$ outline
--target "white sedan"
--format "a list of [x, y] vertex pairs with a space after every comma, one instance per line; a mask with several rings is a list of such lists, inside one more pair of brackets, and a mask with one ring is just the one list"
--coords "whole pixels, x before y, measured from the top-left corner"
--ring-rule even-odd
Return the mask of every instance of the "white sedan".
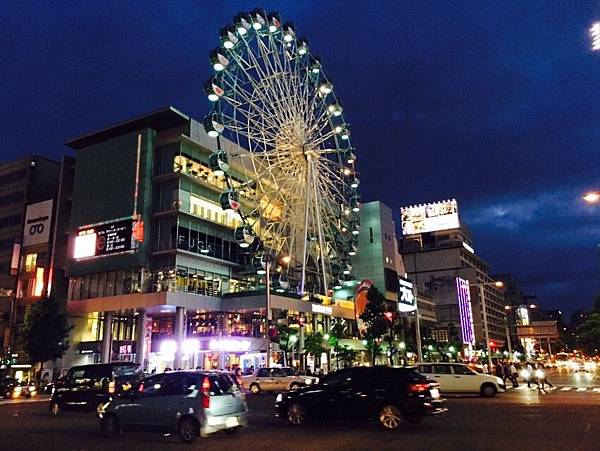
[[486, 397], [494, 397], [496, 393], [506, 391], [506, 386], [501, 379], [493, 375], [479, 373], [473, 370], [466, 365], [455, 363], [420, 363], [417, 368], [420, 373], [441, 384], [441, 391], [444, 393], [477, 393]]

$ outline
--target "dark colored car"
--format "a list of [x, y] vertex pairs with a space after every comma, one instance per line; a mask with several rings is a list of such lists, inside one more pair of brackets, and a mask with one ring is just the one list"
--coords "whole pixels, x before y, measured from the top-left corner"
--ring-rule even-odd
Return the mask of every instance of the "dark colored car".
[[93, 364], [73, 367], [68, 372], [63, 381], [55, 385], [50, 404], [50, 412], [53, 416], [57, 416], [63, 411], [73, 411], [88, 412], [97, 411], [99, 407], [105, 404], [115, 395], [129, 390], [136, 390], [143, 378], [143, 373], [138, 364], [127, 362], [115, 362], [113, 363]]
[[395, 367], [354, 367], [341, 370], [326, 375], [316, 384], [282, 394], [277, 396], [275, 406], [276, 416], [294, 425], [299, 425], [310, 419], [326, 420], [331, 419], [349, 420], [368, 419], [377, 420], [386, 430], [395, 430], [403, 423], [418, 423], [426, 416], [440, 414], [447, 411], [445, 407], [445, 400], [440, 397], [439, 384], [428, 380], [413, 368], [396, 368]]
[[14, 378], [8, 377], [4, 377], [0, 382], [0, 394], [6, 399], [15, 399], [21, 397], [30, 398], [38, 393], [35, 384], [31, 384], [21, 383]]
[[121, 394], [102, 407], [99, 412], [101, 430], [105, 436], [114, 436], [121, 432], [137, 429], [174, 433], [178, 433], [184, 442], [192, 442], [198, 435], [205, 436], [218, 431], [234, 432], [246, 424], [247, 407], [244, 396], [237, 384], [234, 376], [229, 373], [221, 371], [177, 371], [153, 375], [144, 379], [138, 390]]

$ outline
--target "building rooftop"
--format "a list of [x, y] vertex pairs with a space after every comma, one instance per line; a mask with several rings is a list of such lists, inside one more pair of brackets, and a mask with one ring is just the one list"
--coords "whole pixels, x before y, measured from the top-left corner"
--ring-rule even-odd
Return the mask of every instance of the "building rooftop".
[[172, 106], [169, 106], [113, 125], [69, 140], [65, 144], [74, 149], [80, 149], [106, 140], [118, 136], [145, 128], [151, 128], [157, 130], [162, 130], [171, 128], [177, 125], [184, 125], [188, 123], [190, 118]]

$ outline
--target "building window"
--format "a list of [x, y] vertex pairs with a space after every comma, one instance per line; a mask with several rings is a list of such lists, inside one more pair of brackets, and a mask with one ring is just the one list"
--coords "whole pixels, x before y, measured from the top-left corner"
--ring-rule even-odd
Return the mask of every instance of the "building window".
[[373, 243], [374, 242], [373, 235], [373, 229], [371, 228], [369, 228], [370, 243]]
[[26, 255], [25, 264], [25, 272], [34, 272], [37, 266], [37, 253], [31, 253], [33, 254], [28, 254]]

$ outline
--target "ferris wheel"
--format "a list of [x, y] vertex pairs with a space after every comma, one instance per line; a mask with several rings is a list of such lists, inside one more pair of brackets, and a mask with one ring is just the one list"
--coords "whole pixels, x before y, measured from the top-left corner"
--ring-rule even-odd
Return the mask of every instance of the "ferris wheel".
[[359, 182], [355, 168], [356, 155], [351, 143], [349, 125], [344, 121], [343, 109], [335, 94], [332, 82], [326, 75], [319, 58], [313, 55], [307, 39], [297, 36], [294, 24], [282, 22], [279, 14], [256, 10], [235, 16], [233, 23], [220, 31], [220, 46], [209, 54], [215, 74], [205, 85], [205, 91], [212, 104], [212, 111], [204, 119], [204, 127], [209, 136], [216, 138], [216, 147], [208, 162], [215, 175], [224, 177], [228, 188], [220, 196], [221, 208], [237, 210], [243, 223], [234, 232], [235, 240], [252, 255], [258, 267], [264, 267], [266, 259], [276, 258], [279, 288], [293, 290], [300, 294], [313, 293], [326, 294], [352, 278], [352, 256], [356, 254], [360, 224], [358, 215], [360, 199], [357, 190]]

